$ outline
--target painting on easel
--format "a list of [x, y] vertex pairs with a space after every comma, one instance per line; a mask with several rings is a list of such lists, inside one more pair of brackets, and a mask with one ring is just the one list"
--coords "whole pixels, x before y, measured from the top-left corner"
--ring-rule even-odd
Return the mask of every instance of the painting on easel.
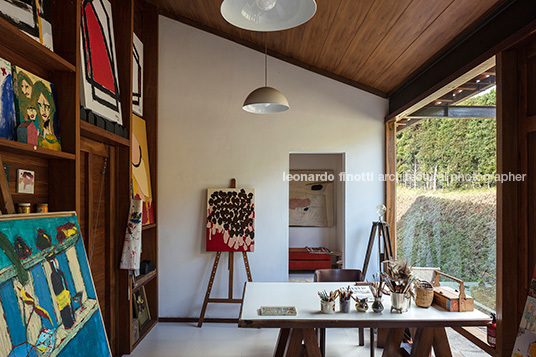
[[208, 189], [207, 201], [206, 246], [206, 251], [249, 252], [254, 252], [254, 224], [255, 214], [254, 189], [245, 189], [223, 188], [221, 189]]
[[8, 215], [0, 217], [0, 356], [24, 357], [59, 356], [96, 357], [111, 356], [109, 347], [77, 219], [75, 213], [57, 213], [24, 215]]

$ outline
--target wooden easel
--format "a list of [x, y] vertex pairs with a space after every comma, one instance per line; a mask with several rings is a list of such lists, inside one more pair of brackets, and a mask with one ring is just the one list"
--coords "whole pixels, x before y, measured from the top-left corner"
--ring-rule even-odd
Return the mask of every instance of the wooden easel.
[[[389, 224], [381, 220], [377, 222], [373, 222], [369, 239], [368, 246], [365, 258], [363, 267], [362, 272], [363, 277], [365, 276], [368, 268], [368, 266], [372, 252], [373, 245], [376, 238], [376, 233], [378, 233], [378, 243], [380, 262], [380, 272], [381, 270], [381, 262], [387, 260], [391, 259], [395, 256], [392, 250], [391, 240], [389, 230]], [[383, 239], [383, 253], [382, 250], [382, 237]]]
[[[241, 304], [243, 300], [242, 298], [238, 299], [233, 298], [233, 282], [234, 260], [234, 252], [228, 252], [229, 256], [228, 263], [229, 283], [228, 288], [228, 298], [210, 298], [210, 296], [222, 251], [218, 251], [215, 258], [210, 278], [198, 323], [198, 327], [202, 327], [208, 303], [232, 303]], [[252, 278], [249, 264], [246, 251], [241, 253], [244, 261], [248, 281], [252, 283]], [[232, 178], [231, 181], [231, 188], [236, 188], [236, 179]]]

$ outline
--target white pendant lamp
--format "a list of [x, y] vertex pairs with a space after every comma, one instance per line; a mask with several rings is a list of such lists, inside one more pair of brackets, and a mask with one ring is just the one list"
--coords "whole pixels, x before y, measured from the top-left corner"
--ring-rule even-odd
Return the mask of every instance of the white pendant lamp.
[[221, 5], [220, 11], [225, 20], [237, 27], [248, 30], [265, 32], [285, 30], [298, 26], [308, 21], [315, 14], [317, 6], [315, 0], [224, 0]]
[[283, 112], [289, 109], [289, 104], [287, 99], [281, 92], [274, 88], [267, 86], [267, 52], [266, 41], [265, 44], [265, 85], [252, 91], [246, 98], [242, 107], [245, 111], [256, 114], [271, 114]]

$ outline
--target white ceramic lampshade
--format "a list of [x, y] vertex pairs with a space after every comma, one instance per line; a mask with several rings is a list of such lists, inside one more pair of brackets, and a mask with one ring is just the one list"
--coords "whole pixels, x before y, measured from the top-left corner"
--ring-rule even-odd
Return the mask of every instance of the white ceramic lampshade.
[[249, 94], [245, 100], [242, 109], [248, 112], [258, 114], [270, 114], [283, 112], [289, 109], [289, 104], [287, 98], [279, 91], [274, 88], [265, 86], [256, 89]]
[[246, 30], [267, 32], [284, 30], [298, 26], [308, 21], [316, 12], [316, 4], [315, 0], [224, 0], [221, 5], [221, 13], [225, 20], [235, 26]]

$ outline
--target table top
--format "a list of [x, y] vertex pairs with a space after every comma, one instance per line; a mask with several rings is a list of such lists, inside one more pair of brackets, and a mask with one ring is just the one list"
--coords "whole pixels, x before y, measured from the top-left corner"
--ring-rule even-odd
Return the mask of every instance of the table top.
[[[433, 327], [474, 326], [486, 325], [490, 320], [489, 316], [477, 310], [469, 312], [449, 312], [435, 305], [428, 308], [417, 307], [412, 300], [408, 312], [399, 313], [390, 311], [391, 305], [390, 295], [383, 295], [382, 300], [384, 307], [383, 313], [374, 313], [371, 308], [372, 302], [369, 302], [369, 308], [367, 312], [357, 312], [355, 308], [355, 302], [351, 299], [351, 311], [347, 313], [338, 312], [340, 302], [336, 301], [336, 313], [332, 314], [320, 313], [320, 299], [317, 292], [325, 290], [328, 292], [356, 284], [352, 282], [318, 283], [282, 282], [247, 282], [245, 286], [242, 305], [239, 320], [239, 327], [307, 328], [312, 327]], [[263, 316], [258, 313], [261, 306], [294, 306], [297, 311], [297, 316]]]

